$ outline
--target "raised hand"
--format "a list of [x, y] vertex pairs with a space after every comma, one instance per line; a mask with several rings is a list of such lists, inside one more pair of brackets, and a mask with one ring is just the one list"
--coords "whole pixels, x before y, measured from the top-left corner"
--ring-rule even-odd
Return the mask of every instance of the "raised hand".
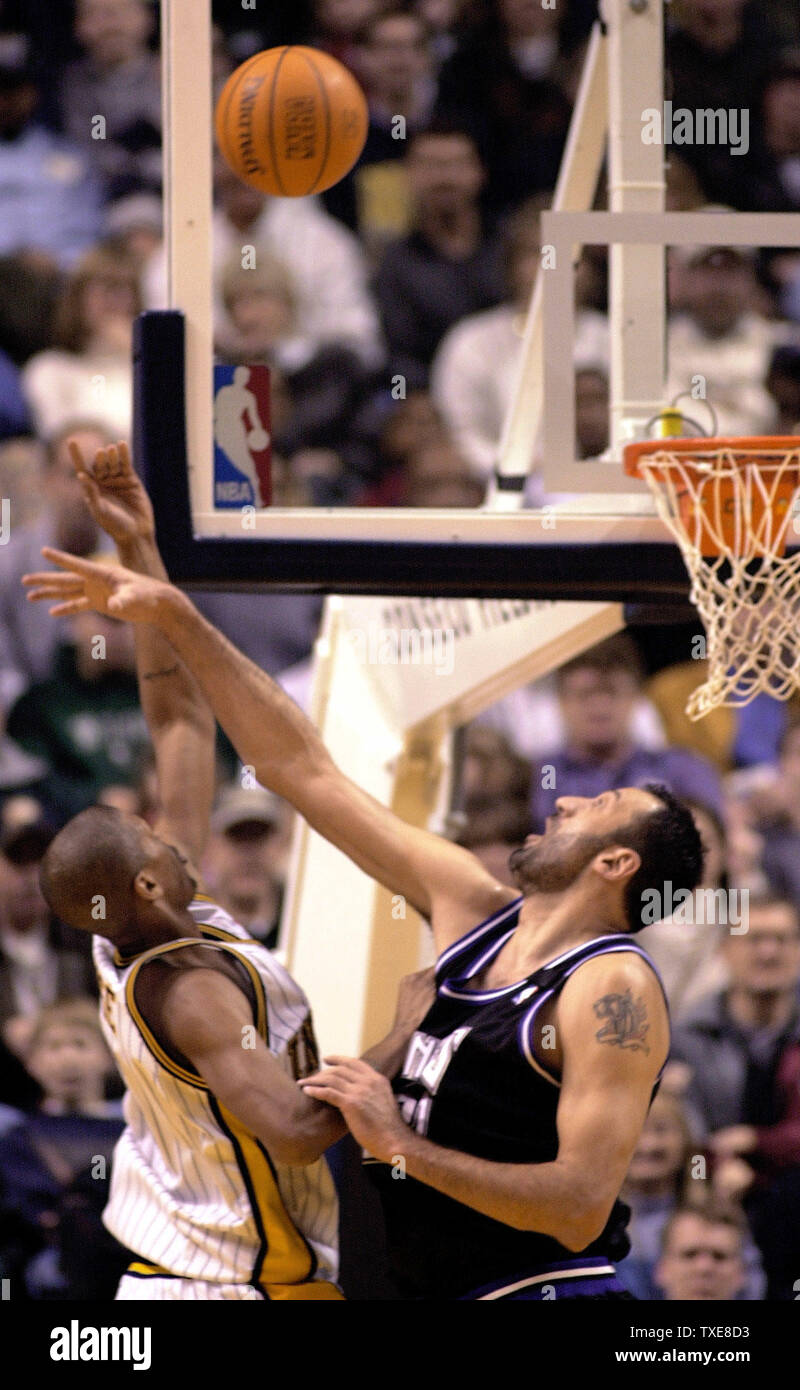
[[25, 575], [21, 581], [28, 591], [27, 596], [30, 601], [56, 601], [50, 611], [52, 617], [65, 617], [91, 610], [107, 614], [112, 617], [132, 622], [155, 623], [169, 595], [174, 592], [169, 584], [120, 567], [113, 567], [79, 558], [51, 548], [43, 548], [42, 555], [66, 572], [52, 571]]
[[98, 525], [119, 545], [129, 544], [142, 539], [153, 539], [155, 532], [153, 510], [146, 492], [133, 467], [128, 447], [125, 442], [98, 449], [91, 467], [86, 461], [76, 441], [70, 439], [68, 447], [87, 505]]

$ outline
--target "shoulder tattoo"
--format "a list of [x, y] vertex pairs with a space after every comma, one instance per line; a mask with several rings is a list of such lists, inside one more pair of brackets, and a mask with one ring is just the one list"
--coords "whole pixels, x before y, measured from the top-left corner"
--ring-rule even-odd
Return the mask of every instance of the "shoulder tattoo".
[[595, 1035], [598, 1042], [629, 1049], [649, 1052], [649, 1046], [644, 1042], [649, 1029], [646, 1006], [640, 998], [635, 1000], [629, 987], [624, 993], [609, 993], [595, 1001], [593, 1007], [597, 1017], [604, 1020], [603, 1026]]

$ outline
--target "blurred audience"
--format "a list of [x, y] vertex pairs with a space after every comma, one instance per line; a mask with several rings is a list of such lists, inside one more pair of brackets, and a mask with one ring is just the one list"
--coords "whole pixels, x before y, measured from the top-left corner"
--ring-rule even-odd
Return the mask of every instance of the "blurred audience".
[[754, 769], [752, 774], [733, 778], [730, 793], [730, 804], [757, 838], [757, 849], [765, 878], [774, 893], [790, 898], [800, 912], [800, 720], [795, 713], [780, 739], [777, 762]]
[[33, 355], [23, 370], [23, 385], [33, 413], [37, 432], [47, 440], [72, 420], [90, 418], [103, 424], [114, 439], [130, 439], [132, 418], [132, 322], [142, 308], [138, 267], [117, 247], [97, 245], [77, 263], [66, 282], [56, 310], [52, 349]]
[[43, 478], [45, 465], [45, 451], [37, 438], [27, 434], [7, 437], [0, 444], [0, 497], [7, 499], [10, 511], [10, 525], [13, 531], [27, 526], [35, 520], [41, 510]]
[[30, 257], [36, 257], [49, 266], [70, 267], [99, 237], [101, 225], [101, 190], [92, 163], [79, 149], [36, 122], [38, 95], [29, 42], [24, 34], [0, 33], [0, 202], [4, 211], [0, 224], [0, 255], [24, 252]]
[[800, 434], [800, 344], [784, 344], [774, 349], [769, 363], [765, 380], [765, 386], [775, 405], [776, 413], [774, 429], [778, 436]]
[[745, 1279], [744, 1252], [747, 1228], [745, 1219], [737, 1207], [720, 1204], [701, 1208], [686, 1204], [677, 1208], [666, 1223], [663, 1233], [661, 1254], [654, 1274], [655, 1283], [662, 1291], [666, 1301], [730, 1301], [741, 1295]]
[[37, 1014], [25, 1054], [26, 1065], [43, 1090], [39, 1106], [0, 1138], [0, 1166], [3, 1182], [0, 1204], [25, 1224], [27, 1250], [21, 1275], [29, 1296], [38, 1299], [110, 1300], [130, 1256], [104, 1231], [101, 1216], [108, 1197], [112, 1150], [124, 1127], [119, 1102], [105, 1100], [106, 1084], [116, 1072], [102, 1034], [95, 1000], [79, 998], [52, 1006]]
[[24, 1052], [32, 1020], [41, 1008], [66, 997], [94, 992], [94, 974], [86, 949], [68, 929], [54, 920], [38, 886], [40, 862], [54, 834], [54, 827], [45, 820], [41, 807], [32, 799], [20, 797], [6, 803], [0, 824], [0, 1030], [7, 1045], [17, 1052]]
[[782, 1170], [800, 1163], [800, 917], [796, 908], [785, 899], [751, 897], [743, 924], [726, 932], [721, 946], [729, 975], [729, 986], [705, 997], [686, 1013], [673, 1034], [672, 1056], [691, 1069], [685, 1099], [698, 1134], [704, 1137], [716, 1159], [716, 1181], [725, 1184], [730, 1194], [739, 1197], [765, 1186]]
[[[161, 191], [161, 93], [159, 57], [147, 47], [156, 14], [147, 0], [76, 0], [75, 35], [85, 55], [65, 68], [60, 96], [64, 128], [70, 139], [81, 148], [102, 175], [107, 202], [140, 190]], [[104, 123], [98, 136], [98, 118]]]
[[670, 278], [671, 302], [676, 309], [668, 323], [668, 375], [665, 394], [669, 400], [684, 392], [683, 411], [690, 416], [700, 413], [700, 426], [709, 428], [704, 402], [709, 401], [716, 415], [716, 433], [722, 436], [748, 436], [774, 433], [777, 411], [764, 383], [774, 347], [789, 334], [788, 325], [768, 319], [762, 311], [762, 301], [755, 273], [755, 252], [750, 249], [718, 246], [672, 248]]
[[648, 749], [634, 743], [632, 736], [632, 710], [642, 691], [642, 670], [635, 645], [627, 633], [621, 633], [586, 651], [559, 669], [557, 676], [559, 699], [566, 732], [564, 749], [540, 750], [533, 773], [532, 816], [536, 830], [542, 829], [546, 818], [555, 812], [558, 798], [571, 796], [596, 797], [611, 789], [654, 782], [667, 784], [677, 795], [699, 801], [721, 813], [721, 788], [716, 770], [706, 760], [681, 748]]
[[[780, 46], [764, 14], [764, 5], [753, 0], [674, 0], [668, 11], [668, 32], [666, 56], [671, 82], [670, 96], [674, 110], [687, 109], [692, 113], [708, 109], [730, 113], [747, 122], [746, 137], [737, 152], [732, 154], [731, 129], [728, 141], [697, 139], [681, 147], [681, 155], [691, 164], [710, 200], [753, 211], [764, 159], [764, 135], [759, 116], [763, 86], [772, 68], [779, 66]], [[741, 142], [741, 124], [737, 135]]]
[[354, 71], [364, 88], [369, 110], [369, 125], [365, 146], [353, 171], [324, 195], [326, 209], [357, 231], [372, 259], [387, 240], [405, 235], [410, 223], [409, 193], [403, 160], [408, 136], [429, 121], [436, 97], [435, 59], [431, 33], [423, 17], [413, 10], [394, 7], [373, 14], [360, 30], [353, 58]]
[[438, 112], [466, 124], [475, 136], [488, 167], [486, 202], [493, 210], [504, 212], [528, 196], [555, 186], [571, 112], [570, 97], [561, 85], [561, 37], [567, 22], [567, 6], [543, 7], [539, 0], [497, 0], [468, 31], [441, 70]]
[[270, 948], [276, 947], [285, 878], [291, 820], [288, 806], [272, 793], [260, 787], [250, 789], [234, 784], [223, 789], [212, 816], [210, 837], [203, 864], [204, 878], [214, 899], [257, 939]]
[[485, 490], [483, 483], [476, 479], [468, 463], [453, 444], [446, 440], [417, 447], [408, 455], [398, 505], [413, 508], [478, 508], [484, 500]]
[[388, 245], [376, 275], [375, 287], [388, 346], [391, 375], [402, 377], [407, 391], [426, 387], [433, 357], [446, 331], [464, 316], [497, 305], [504, 293], [500, 235], [481, 214], [480, 196], [486, 173], [471, 135], [454, 124], [436, 123], [412, 135], [407, 143], [406, 167], [412, 203], [412, 226], [407, 236]]
[[689, 904], [680, 904], [677, 911], [638, 932], [637, 940], [651, 956], [659, 970], [669, 1003], [673, 1022], [677, 1022], [700, 1000], [712, 992], [721, 990], [729, 980], [723, 944], [730, 927], [740, 928], [747, 923], [748, 893], [732, 887], [727, 870], [727, 850], [725, 826], [717, 811], [697, 803], [688, 802], [705, 848], [703, 877]]
[[7, 731], [26, 751], [46, 761], [49, 771], [42, 785], [42, 794], [61, 824], [93, 803], [106, 784], [133, 780], [149, 736], [140, 705], [135, 671], [133, 634], [130, 626], [100, 614], [85, 612], [69, 619], [70, 640], [58, 646], [50, 675], [30, 687], [9, 710]]
[[262, 362], [280, 369], [279, 393], [285, 389], [287, 412], [272, 423], [273, 447], [290, 458], [300, 450], [323, 449], [336, 453], [339, 474], [346, 467], [355, 473], [362, 460], [357, 442], [353, 440], [354, 422], [365, 394], [369, 378], [358, 356], [350, 349], [334, 342], [315, 347], [297, 335], [297, 298], [286, 263], [271, 256], [262, 256], [255, 269], [242, 269], [240, 257], [225, 269], [221, 283], [223, 299], [233, 332], [218, 339], [217, 350], [227, 361], [251, 364]]
[[[213, 245], [215, 272], [216, 320], [218, 333], [229, 329], [220, 295], [221, 276], [235, 255], [243, 266], [256, 266], [260, 254], [270, 254], [284, 260], [297, 296], [297, 334], [313, 351], [326, 344], [338, 343], [351, 349], [368, 368], [380, 367], [385, 355], [377, 312], [368, 288], [365, 256], [356, 238], [338, 220], [328, 215], [315, 199], [269, 198], [243, 183], [218, 157], [215, 163], [216, 210], [213, 219]], [[166, 307], [166, 259], [163, 245], [146, 267], [144, 282], [148, 308]]]
[[[697, 1210], [714, 1199], [713, 1187], [706, 1179], [706, 1161], [704, 1155], [697, 1152], [681, 1101], [663, 1091], [654, 1099], [646, 1119], [620, 1196], [632, 1208], [628, 1232], [631, 1243], [630, 1253], [618, 1266], [619, 1277], [627, 1289], [639, 1300], [659, 1300], [663, 1294], [655, 1278], [665, 1229], [672, 1215], [688, 1202]], [[751, 1238], [746, 1234], [742, 1253], [747, 1273], [737, 1297], [753, 1300], [763, 1299], [766, 1282], [759, 1254]]]
[[[504, 266], [507, 288], [507, 300], [500, 306], [461, 318], [442, 338], [431, 366], [431, 394], [455, 442], [480, 477], [488, 477], [496, 465], [502, 430], [512, 402], [528, 307], [541, 259], [539, 218], [550, 199], [532, 199], [523, 204], [506, 223], [504, 242]], [[607, 366], [609, 355], [608, 324], [604, 315], [583, 307], [577, 314], [575, 360], [584, 369], [590, 364]], [[592, 381], [584, 379], [578, 389], [581, 431], [584, 435], [578, 446], [581, 458], [585, 447], [598, 443], [600, 452], [607, 442], [608, 420], [607, 380], [599, 414], [591, 397]], [[532, 443], [532, 462], [541, 449], [539, 441]]]
[[87, 459], [111, 441], [103, 427], [92, 420], [71, 420], [66, 428], [55, 434], [46, 449], [41, 480], [42, 504], [37, 516], [14, 525], [8, 544], [0, 549], [0, 722], [12, 703], [35, 681], [44, 681], [52, 667], [57, 646], [67, 632], [64, 620], [50, 617], [46, 605], [27, 603], [20, 583], [23, 575], [43, 568], [42, 546], [52, 546], [80, 556], [90, 556], [98, 549], [107, 548], [86, 506], [66, 442], [73, 437]]

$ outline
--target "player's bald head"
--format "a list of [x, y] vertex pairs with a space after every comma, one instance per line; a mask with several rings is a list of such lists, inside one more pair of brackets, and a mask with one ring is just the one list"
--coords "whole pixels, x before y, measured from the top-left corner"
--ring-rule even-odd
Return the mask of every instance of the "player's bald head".
[[136, 876], [148, 861], [146, 842], [147, 826], [113, 807], [95, 806], [80, 813], [67, 823], [51, 843], [42, 862], [40, 877], [42, 892], [53, 913], [69, 925], [80, 930], [99, 933], [112, 939], [129, 924], [135, 907], [133, 886]]

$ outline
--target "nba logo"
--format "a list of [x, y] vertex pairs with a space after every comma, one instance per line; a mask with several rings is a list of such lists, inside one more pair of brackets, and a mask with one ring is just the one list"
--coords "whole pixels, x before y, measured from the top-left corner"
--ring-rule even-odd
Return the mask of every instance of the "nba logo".
[[271, 501], [270, 370], [265, 366], [241, 366], [215, 365], [214, 371], [214, 504], [216, 508], [240, 509], [244, 506], [267, 507]]

